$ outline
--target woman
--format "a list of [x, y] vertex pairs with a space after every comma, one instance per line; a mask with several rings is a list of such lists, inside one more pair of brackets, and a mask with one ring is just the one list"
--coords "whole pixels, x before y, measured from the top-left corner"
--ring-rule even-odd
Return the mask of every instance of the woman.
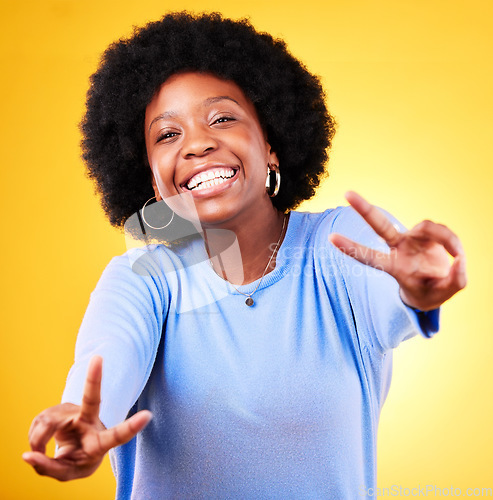
[[[45, 410], [33, 422], [29, 437], [32, 450], [23, 457], [38, 473], [64, 480], [91, 475], [110, 449], [119, 498], [355, 498], [375, 487], [376, 437], [379, 413], [390, 383], [391, 349], [418, 332], [428, 337], [437, 331], [438, 307], [466, 284], [465, 261], [459, 240], [448, 228], [426, 221], [406, 232], [397, 222], [353, 192], [346, 195], [353, 208], [336, 208], [317, 215], [289, 211], [315, 193], [334, 131], [319, 81], [288, 53], [284, 44], [256, 31], [247, 23], [223, 19], [217, 14], [194, 17], [183, 13], [169, 15], [109, 47], [92, 81], [83, 128], [84, 157], [103, 197], [103, 204], [112, 224], [167, 241], [114, 259], [106, 269], [93, 294], [78, 337], [75, 362], [68, 379], [62, 404]], [[45, 445], [54, 436], [58, 446], [55, 459], [45, 456]], [[174, 210], [156, 213], [163, 203], [149, 204], [154, 197]], [[455, 258], [450, 267], [447, 252]], [[149, 232], [161, 226], [163, 233]]]

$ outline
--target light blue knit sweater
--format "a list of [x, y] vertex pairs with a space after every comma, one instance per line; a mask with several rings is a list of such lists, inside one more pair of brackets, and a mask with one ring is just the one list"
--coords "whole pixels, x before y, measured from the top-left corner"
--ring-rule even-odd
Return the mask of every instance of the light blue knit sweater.
[[[69, 374], [63, 400], [79, 404], [89, 358], [96, 352], [104, 357], [101, 419], [108, 428], [123, 420], [128, 413], [146, 408], [154, 412], [154, 419], [133, 441], [112, 451], [112, 462], [117, 480], [117, 499], [356, 499], [363, 491], [376, 486], [376, 437], [380, 410], [386, 396], [391, 376], [391, 349], [418, 332], [430, 337], [438, 328], [438, 311], [418, 314], [400, 302], [396, 281], [386, 274], [364, 266], [339, 252], [328, 241], [328, 233], [338, 231], [368, 246], [386, 251], [386, 246], [351, 208], [339, 208], [320, 214], [292, 212], [285, 237], [277, 257], [276, 269], [264, 277], [251, 308], [244, 305], [245, 297], [216, 275], [208, 263], [200, 237], [172, 253], [161, 245], [117, 257], [107, 267], [93, 293], [77, 341], [75, 363]], [[258, 281], [238, 288], [245, 293], [253, 291]]]

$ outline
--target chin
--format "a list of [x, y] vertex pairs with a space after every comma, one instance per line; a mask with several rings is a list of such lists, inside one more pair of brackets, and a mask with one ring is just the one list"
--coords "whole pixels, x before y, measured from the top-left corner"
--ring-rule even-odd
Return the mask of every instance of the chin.
[[225, 204], [223, 203], [216, 203], [209, 199], [206, 203], [197, 203], [196, 206], [197, 214], [201, 224], [204, 228], [211, 227], [217, 227], [222, 225], [227, 226], [235, 217], [238, 213], [237, 210], [232, 210], [231, 207], [237, 205], [232, 203]]
[[219, 212], [208, 212], [204, 213], [199, 211], [199, 219], [202, 227], [207, 228], [226, 226], [228, 226], [228, 223], [235, 217], [232, 215], [226, 213], [217, 211]]

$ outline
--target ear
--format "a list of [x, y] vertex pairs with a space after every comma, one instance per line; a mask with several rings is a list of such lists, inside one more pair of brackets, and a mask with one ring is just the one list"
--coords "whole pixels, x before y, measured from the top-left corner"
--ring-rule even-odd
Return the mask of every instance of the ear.
[[152, 185], [156, 199], [156, 201], [161, 201], [162, 199], [162, 197], [160, 193], [159, 192], [155, 178], [153, 173], [151, 173], [152, 179]]
[[279, 165], [279, 161], [277, 155], [272, 149], [269, 143], [267, 141], [268, 159], [268, 164], [272, 164]]

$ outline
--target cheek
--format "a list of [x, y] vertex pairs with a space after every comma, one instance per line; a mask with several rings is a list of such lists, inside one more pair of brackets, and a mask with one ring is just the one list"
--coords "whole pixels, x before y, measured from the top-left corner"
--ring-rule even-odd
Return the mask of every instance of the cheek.
[[173, 179], [174, 167], [173, 169], [170, 156], [158, 151], [153, 151], [148, 157], [149, 164], [159, 190], [162, 196], [166, 194], [170, 195], [170, 191], [173, 187]]
[[244, 135], [241, 142], [242, 146], [242, 153], [243, 158], [256, 168], [260, 168], [261, 167], [267, 169], [269, 154], [266, 142], [263, 135], [254, 131]]
[[[190, 221], [194, 224], [199, 224], [199, 219], [192, 193], [186, 192], [177, 192], [174, 182], [174, 176], [176, 160], [174, 154], [165, 154], [161, 151], [156, 151], [147, 157], [159, 192], [165, 203], [176, 213], [182, 218]], [[200, 225], [198, 225], [198, 231], [200, 231]]]
[[269, 161], [269, 152], [263, 139], [258, 137], [253, 137], [250, 143], [250, 147], [247, 153], [249, 155], [250, 167], [250, 174], [259, 182], [264, 184], [267, 173], [267, 168]]
[[162, 198], [164, 199], [172, 195], [170, 188], [169, 190], [169, 184], [167, 184], [160, 171], [153, 168], [152, 167], [152, 171], [156, 184], [157, 188]]
[[157, 188], [164, 202], [170, 208], [182, 218], [188, 220], [194, 224], [197, 224], [198, 231], [200, 231], [200, 226], [199, 219], [192, 193], [186, 192], [178, 192], [174, 184], [172, 174], [173, 170], [161, 163], [154, 163], [151, 167], [156, 183]]

